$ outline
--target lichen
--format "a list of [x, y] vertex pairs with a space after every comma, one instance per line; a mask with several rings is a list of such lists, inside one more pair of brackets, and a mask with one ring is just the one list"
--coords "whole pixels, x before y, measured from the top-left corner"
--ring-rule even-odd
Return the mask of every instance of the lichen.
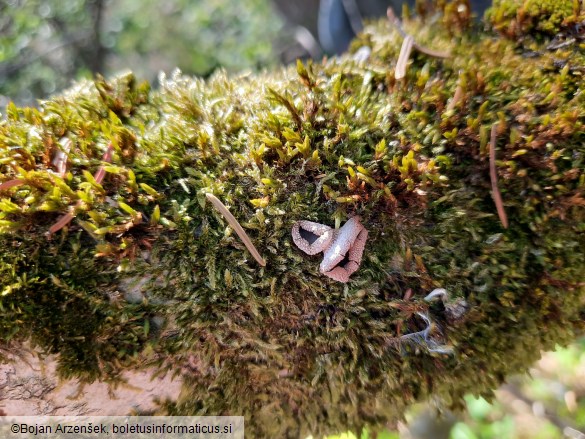
[[[414, 52], [402, 81], [393, 74], [403, 37], [385, 21], [371, 24], [352, 46], [372, 49], [366, 64], [349, 54], [321, 62], [310, 62], [264, 74], [229, 77], [221, 71], [206, 80], [174, 74], [153, 91], [130, 75], [81, 83], [33, 109], [9, 106], [0, 127], [0, 268], [0, 339], [13, 344], [30, 339], [41, 349], [60, 354], [60, 374], [86, 379], [116, 379], [124, 368], [148, 365], [182, 375], [185, 383], [181, 398], [161, 404], [160, 414], [244, 414], [247, 434], [253, 437], [298, 437], [367, 428], [373, 431], [400, 420], [408, 405], [431, 397], [452, 408], [461, 407], [466, 392], [488, 397], [508, 374], [525, 371], [541, 352], [569, 342], [584, 330], [585, 312], [585, 112], [580, 49], [546, 50], [544, 40], [534, 56], [525, 57], [514, 40], [476, 32], [452, 7], [447, 21], [406, 21], [405, 28], [420, 44], [452, 53], [445, 60]], [[307, 256], [292, 243], [291, 229], [299, 219], [338, 226], [357, 214], [369, 234], [360, 268], [345, 285], [319, 274], [320, 256]], [[268, 263], [260, 268], [222, 216], [205, 200], [211, 192], [227, 206]], [[496, 211], [490, 184], [490, 132], [496, 125], [496, 177], [509, 224], [505, 229]], [[467, 303], [462, 313], [447, 312], [442, 301], [423, 300], [434, 288], [445, 288], [454, 302]], [[129, 279], [142, 279], [144, 301], [132, 304], [121, 297]], [[72, 141], [64, 177], [51, 164], [65, 136]], [[49, 238], [48, 229], [71, 209], [76, 218]], [[107, 173], [101, 184], [91, 178], [101, 166]], [[101, 160], [109, 144], [115, 150], [110, 163]], [[413, 343], [403, 335], [425, 333]]]

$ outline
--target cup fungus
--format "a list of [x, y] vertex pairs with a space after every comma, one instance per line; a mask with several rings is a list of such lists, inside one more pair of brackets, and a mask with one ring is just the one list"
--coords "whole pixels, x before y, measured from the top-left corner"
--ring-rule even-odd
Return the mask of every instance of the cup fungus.
[[338, 231], [322, 224], [303, 220], [295, 223], [292, 230], [293, 241], [301, 250], [310, 255], [316, 254], [320, 252], [324, 252], [324, 258], [320, 265], [320, 272], [333, 279], [343, 283], [348, 282], [351, 275], [359, 268], [363, 254], [368, 233], [360, 221], [360, 216], [349, 219]]

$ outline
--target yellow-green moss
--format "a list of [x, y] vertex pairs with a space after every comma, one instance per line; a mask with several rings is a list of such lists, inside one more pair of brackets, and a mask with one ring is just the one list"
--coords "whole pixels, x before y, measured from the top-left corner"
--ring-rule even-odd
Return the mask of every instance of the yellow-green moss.
[[487, 20], [492, 24], [495, 29], [507, 35], [517, 37], [523, 35], [539, 32], [549, 35], [554, 35], [561, 30], [561, 25], [571, 18], [579, 17], [580, 3], [572, 0], [494, 0], [492, 8], [487, 11], [486, 16]]

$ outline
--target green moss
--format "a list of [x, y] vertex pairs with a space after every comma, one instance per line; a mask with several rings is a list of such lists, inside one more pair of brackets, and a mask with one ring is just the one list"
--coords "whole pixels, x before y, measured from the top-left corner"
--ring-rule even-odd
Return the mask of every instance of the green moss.
[[[440, 22], [433, 26], [413, 20], [405, 25], [421, 44], [453, 54], [442, 60], [415, 52], [403, 82], [393, 78], [402, 39], [386, 22], [373, 23], [353, 45], [372, 48], [367, 65], [354, 60], [352, 54], [320, 63], [311, 63], [257, 76], [228, 77], [220, 71], [206, 81], [177, 74], [164, 79], [156, 92], [129, 76], [80, 84], [34, 109], [7, 107], [7, 119], [0, 124], [0, 182], [19, 181], [2, 190], [0, 205], [0, 304], [3, 314], [0, 337], [15, 344], [29, 339], [45, 350], [60, 353], [62, 375], [115, 380], [123, 369], [149, 363], [181, 375], [186, 382], [180, 400], [161, 404], [161, 414], [244, 414], [249, 435], [257, 437], [294, 437], [379, 427], [399, 421], [408, 405], [431, 397], [451, 407], [461, 407], [466, 392], [488, 397], [508, 374], [525, 371], [541, 352], [569, 342], [584, 329], [585, 229], [584, 97], [581, 76], [571, 68], [581, 57], [577, 49], [552, 52], [539, 48], [537, 58], [519, 55], [515, 42], [462, 31], [456, 39]], [[359, 214], [370, 233], [362, 265], [345, 286], [319, 274], [320, 256], [308, 257], [293, 244], [290, 232], [295, 221], [306, 219], [330, 225], [343, 223], [352, 214]], [[204, 199], [209, 191], [225, 202], [267, 261], [266, 268], [259, 267], [223, 218]], [[489, 130], [497, 123], [496, 178], [510, 226], [504, 229], [490, 191]], [[424, 340], [405, 344], [400, 337], [426, 328], [418, 312], [432, 319], [431, 344], [449, 346], [453, 354], [432, 353]], [[65, 136], [71, 140], [67, 173], [60, 177], [51, 163]], [[422, 298], [437, 286], [448, 289], [451, 303], [427, 303]], [[70, 209], [76, 219], [48, 239], [46, 232]], [[124, 300], [137, 280], [145, 297], [143, 301]], [[114, 153], [110, 163], [101, 159], [111, 143]], [[101, 184], [93, 177], [101, 166], [107, 173]], [[166, 317], [160, 329], [155, 316]]]
[[516, 37], [532, 33], [542, 33], [550, 36], [554, 35], [560, 31], [563, 24], [567, 24], [568, 19], [575, 18], [579, 15], [580, 3], [572, 0], [494, 0], [492, 8], [487, 11], [486, 16], [487, 20], [492, 24], [495, 29], [507, 35]]

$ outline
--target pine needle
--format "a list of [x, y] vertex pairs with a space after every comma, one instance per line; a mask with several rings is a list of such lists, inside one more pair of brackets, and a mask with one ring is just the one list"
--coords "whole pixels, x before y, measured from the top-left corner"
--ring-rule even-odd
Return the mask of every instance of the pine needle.
[[254, 258], [262, 267], [266, 266], [266, 262], [259, 253], [246, 233], [239, 223], [220, 200], [211, 193], [206, 193], [206, 197], [228, 222], [235, 231]]
[[[447, 52], [438, 51], [424, 47], [419, 44], [413, 39], [412, 46], [418, 51], [422, 53], [432, 57], [445, 59], [451, 57], [451, 54]], [[391, 24], [393, 24], [404, 39], [410, 36], [405, 32], [403, 27], [402, 22], [394, 13], [394, 12], [390, 6], [387, 10], [387, 16]]]
[[414, 41], [413, 36], [407, 35], [404, 39], [402, 44], [397, 63], [395, 71], [395, 79], [399, 80], [404, 78], [406, 74], [406, 70], [408, 61], [413, 47]]
[[489, 153], [490, 169], [490, 174], [492, 189], [492, 196], [496, 205], [498, 215], [505, 229], [508, 228], [508, 220], [505, 211], [501, 195], [498, 186], [496, 166], [496, 154], [495, 150], [497, 135], [497, 122], [491, 127], [491, 133]]

